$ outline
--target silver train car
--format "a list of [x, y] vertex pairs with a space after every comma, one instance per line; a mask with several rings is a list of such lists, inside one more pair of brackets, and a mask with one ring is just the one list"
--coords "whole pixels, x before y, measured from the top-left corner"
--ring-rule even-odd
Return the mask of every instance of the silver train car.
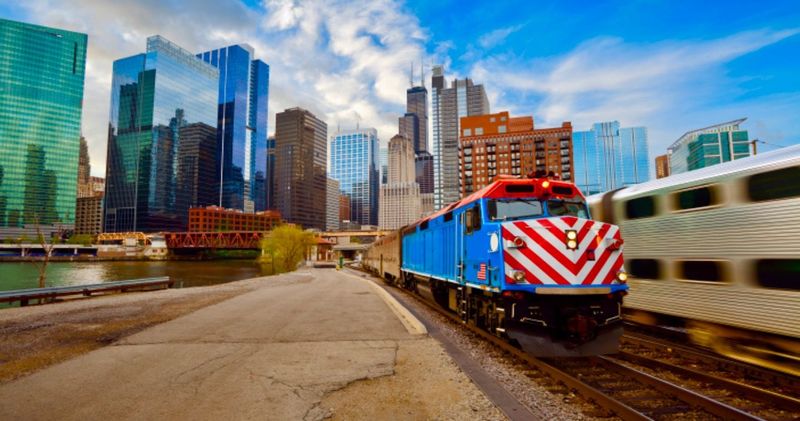
[[594, 218], [619, 225], [625, 242], [626, 268], [629, 274], [630, 295], [625, 300], [626, 311], [634, 320], [651, 323], [676, 322], [686, 327], [693, 341], [726, 356], [800, 376], [800, 146], [794, 146], [625, 188], [588, 198]]

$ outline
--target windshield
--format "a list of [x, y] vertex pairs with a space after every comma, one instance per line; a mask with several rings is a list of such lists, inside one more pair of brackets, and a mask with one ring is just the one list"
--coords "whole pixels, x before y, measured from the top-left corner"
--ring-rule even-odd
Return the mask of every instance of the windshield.
[[548, 200], [547, 205], [548, 213], [552, 216], [575, 216], [581, 218], [588, 219], [588, 213], [585, 204], [582, 202], [569, 202], [561, 200]]
[[494, 200], [489, 202], [488, 207], [491, 220], [506, 220], [510, 219], [536, 217], [543, 215], [543, 206], [540, 200], [533, 199], [511, 199], [507, 200]]

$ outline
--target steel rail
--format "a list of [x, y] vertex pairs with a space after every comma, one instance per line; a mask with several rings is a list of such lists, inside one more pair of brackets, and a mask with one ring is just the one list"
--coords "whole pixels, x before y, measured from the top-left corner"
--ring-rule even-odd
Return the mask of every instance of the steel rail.
[[744, 394], [748, 400], [756, 400], [762, 402], [771, 404], [781, 408], [795, 412], [800, 412], [800, 399], [762, 388], [699, 371], [673, 364], [668, 363], [657, 359], [622, 351], [614, 357], [630, 362], [650, 368], [657, 368], [681, 374], [692, 379], [720, 385], [729, 390]]

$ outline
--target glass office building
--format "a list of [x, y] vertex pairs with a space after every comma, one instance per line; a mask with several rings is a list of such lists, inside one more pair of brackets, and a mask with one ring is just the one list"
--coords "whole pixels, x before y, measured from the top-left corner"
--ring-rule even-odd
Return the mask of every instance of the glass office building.
[[670, 174], [676, 174], [750, 156], [750, 144], [748, 132], [739, 127], [747, 118], [735, 120], [687, 132], [668, 148], [670, 170]]
[[618, 121], [594, 123], [591, 130], [573, 132], [573, 153], [574, 181], [585, 195], [600, 193], [644, 182], [650, 180], [650, 163], [648, 147], [647, 129], [643, 127], [621, 128]]
[[218, 179], [216, 175], [219, 164], [216, 154], [216, 138], [219, 71], [190, 53], [160, 36], [154, 36], [147, 39], [147, 52], [114, 61], [109, 129], [104, 226], [106, 232], [142, 231], [147, 232], [185, 230], [188, 223], [188, 208], [194, 206], [205, 206], [218, 203]]
[[0, 164], [0, 238], [14, 233], [26, 225], [38, 224], [66, 228], [74, 224], [77, 186], [77, 179], [87, 40], [87, 35], [53, 28], [0, 19], [0, 148], [4, 156]]
[[331, 148], [331, 164], [330, 177], [340, 182], [340, 190], [350, 198], [350, 220], [364, 225], [377, 225], [380, 181], [379, 160], [379, 143], [376, 129], [370, 128], [348, 131], [341, 131], [332, 137]]
[[218, 156], [220, 164], [219, 173], [219, 206], [251, 212], [265, 210], [267, 206], [267, 138], [269, 78], [269, 66], [261, 60], [255, 60], [252, 47], [244, 43], [198, 54], [197, 57], [219, 69], [219, 86], [217, 122]]

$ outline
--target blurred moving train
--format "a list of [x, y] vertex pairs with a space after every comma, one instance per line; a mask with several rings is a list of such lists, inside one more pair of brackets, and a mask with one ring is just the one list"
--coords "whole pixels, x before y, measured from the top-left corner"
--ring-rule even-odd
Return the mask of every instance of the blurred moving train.
[[623, 270], [622, 243], [618, 227], [590, 219], [584, 196], [573, 184], [555, 180], [508, 177], [498, 179], [486, 187], [432, 215], [378, 240], [365, 252], [362, 265], [390, 282], [416, 292], [459, 315], [464, 321], [516, 342], [525, 352], [540, 356], [589, 355], [616, 352], [622, 330], [621, 304], [627, 289]]
[[800, 376], [800, 146], [794, 146], [637, 185], [588, 198], [593, 216], [601, 221], [619, 225], [625, 240], [625, 254], [631, 295], [626, 299], [625, 310], [635, 320], [647, 323], [676, 323], [686, 327], [693, 341], [733, 358]]

